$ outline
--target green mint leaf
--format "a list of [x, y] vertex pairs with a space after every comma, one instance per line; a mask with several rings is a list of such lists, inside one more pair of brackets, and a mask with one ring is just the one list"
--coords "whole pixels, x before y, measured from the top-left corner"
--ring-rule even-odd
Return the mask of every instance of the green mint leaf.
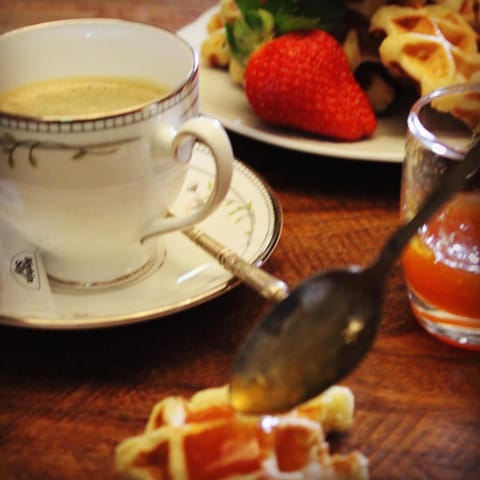
[[276, 13], [275, 18], [275, 23], [276, 31], [277, 35], [281, 35], [292, 31], [299, 30], [310, 30], [316, 28], [321, 28], [317, 26], [321, 24], [318, 18], [308, 17], [293, 16], [289, 14]]
[[226, 35], [232, 55], [244, 65], [252, 52], [262, 44], [269, 40], [273, 37], [274, 27], [274, 20], [271, 13], [262, 9], [245, 12], [245, 16], [237, 19], [231, 24], [226, 24]]
[[296, 30], [311, 30], [316, 28], [332, 32], [341, 22], [346, 11], [345, 0], [235, 0], [242, 15], [231, 24], [226, 25], [226, 36], [232, 56], [244, 66], [247, 62], [250, 54], [261, 45], [274, 37]]
[[275, 19], [275, 28], [278, 35], [295, 30], [301, 30], [317, 28], [322, 29], [327, 31], [331, 31], [339, 25], [346, 11], [345, 0], [236, 0], [237, 5], [244, 17], [250, 12], [255, 10], [262, 9], [271, 12]]

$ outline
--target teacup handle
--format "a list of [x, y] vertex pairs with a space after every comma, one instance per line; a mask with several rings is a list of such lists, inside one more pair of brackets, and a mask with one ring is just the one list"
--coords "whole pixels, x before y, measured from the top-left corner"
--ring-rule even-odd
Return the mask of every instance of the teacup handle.
[[168, 127], [160, 131], [157, 139], [159, 143], [157, 147], [167, 152], [177, 161], [183, 163], [190, 161], [190, 148], [188, 158], [182, 158], [182, 142], [190, 138], [206, 145], [211, 151], [215, 166], [215, 182], [207, 200], [201, 208], [188, 215], [159, 218], [151, 222], [142, 232], [141, 241], [156, 235], [187, 228], [199, 222], [208, 216], [218, 207], [225, 197], [230, 187], [233, 170], [233, 151], [227, 133], [217, 120], [206, 117], [196, 117], [186, 121], [178, 130]]

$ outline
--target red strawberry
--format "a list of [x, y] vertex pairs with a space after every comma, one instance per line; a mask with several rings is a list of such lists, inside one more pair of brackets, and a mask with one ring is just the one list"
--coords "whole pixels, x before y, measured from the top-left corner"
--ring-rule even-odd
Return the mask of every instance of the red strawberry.
[[377, 121], [367, 96], [356, 81], [342, 47], [330, 34], [321, 30], [313, 30], [309, 32], [295, 32], [283, 35], [264, 44], [250, 56], [245, 73], [245, 92], [252, 108], [258, 117], [269, 123], [291, 127], [316, 134], [349, 141], [357, 140], [372, 134], [376, 129]]

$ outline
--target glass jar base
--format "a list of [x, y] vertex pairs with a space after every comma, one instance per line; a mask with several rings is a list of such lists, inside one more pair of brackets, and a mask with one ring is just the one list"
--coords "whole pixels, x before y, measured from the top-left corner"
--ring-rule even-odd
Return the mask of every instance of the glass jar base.
[[412, 293], [410, 291], [410, 304], [415, 317], [419, 323], [425, 330], [436, 338], [444, 342], [454, 346], [466, 349], [480, 351], [480, 319], [460, 316], [439, 310], [434, 307], [427, 305]]

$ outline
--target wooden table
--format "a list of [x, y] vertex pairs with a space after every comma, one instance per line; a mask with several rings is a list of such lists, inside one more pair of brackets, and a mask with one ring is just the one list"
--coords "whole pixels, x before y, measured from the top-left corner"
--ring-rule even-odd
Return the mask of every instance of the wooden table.
[[[198, 389], [227, 383], [234, 354], [244, 336], [269, 308], [266, 301], [242, 285], [223, 296], [196, 308], [165, 318], [120, 328], [75, 332], [37, 331], [0, 326], [0, 480], [114, 479], [113, 465], [114, 447], [124, 438], [141, 432], [154, 402], [170, 394], [190, 395]], [[372, 479], [480, 479], [480, 354], [446, 346], [427, 335], [417, 324], [410, 313], [400, 267], [397, 263], [387, 281], [383, 320], [374, 348], [359, 368], [343, 381], [356, 395], [355, 422], [350, 432], [334, 440], [333, 448], [342, 452], [358, 448], [369, 457]], [[366, 263], [372, 259], [398, 221], [400, 165], [324, 158], [283, 150], [231, 134], [235, 154], [268, 181], [284, 208], [284, 227], [280, 242], [265, 268], [292, 285], [321, 268]], [[24, 0], [15, 2], [0, 0], [0, 31], [47, 20], [83, 16], [111, 16], [141, 21], [176, 30], [216, 3], [211, 0]]]

